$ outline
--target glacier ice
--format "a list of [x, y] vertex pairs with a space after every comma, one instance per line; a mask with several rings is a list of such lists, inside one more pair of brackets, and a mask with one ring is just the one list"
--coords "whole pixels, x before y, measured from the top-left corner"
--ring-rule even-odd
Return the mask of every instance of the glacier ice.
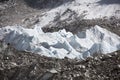
[[18, 50], [23, 51], [31, 52], [34, 53], [38, 53], [38, 54], [50, 57], [62, 58], [67, 57], [72, 59], [74, 58], [83, 59], [87, 59], [85, 58], [95, 55], [93, 54], [101, 53], [105, 54], [110, 53], [115, 51], [120, 50], [120, 37], [117, 35], [101, 27], [96, 25], [96, 26], [89, 29], [85, 31], [80, 32], [77, 34], [73, 34], [70, 32], [68, 32], [64, 29], [57, 32], [48, 33], [44, 33], [39, 27], [35, 27], [34, 29], [27, 29], [22, 27], [16, 26], [13, 27], [9, 26], [2, 28], [0, 28], [0, 40], [4, 40], [7, 43], [9, 43]]

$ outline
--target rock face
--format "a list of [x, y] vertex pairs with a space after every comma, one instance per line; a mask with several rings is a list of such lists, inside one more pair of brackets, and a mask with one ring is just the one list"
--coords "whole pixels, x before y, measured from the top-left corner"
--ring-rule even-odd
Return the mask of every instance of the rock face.
[[0, 79], [3, 80], [40, 80], [44, 79], [49, 80], [72, 80], [70, 79], [77, 80], [119, 80], [120, 78], [120, 51], [115, 52], [108, 55], [100, 55], [93, 58], [88, 58], [82, 62], [76, 59], [72, 59], [72, 60], [67, 58], [63, 59], [50, 58], [38, 55], [39, 54], [35, 54], [18, 51], [13, 48], [9, 45], [7, 46], [1, 42], [0, 43]]
[[3, 37], [3, 40], [7, 43], [8, 43], [18, 50], [23, 51], [24, 51], [41, 54], [42, 55], [50, 57], [62, 58], [66, 57], [71, 58], [86, 59], [87, 57], [91, 57], [96, 53], [101, 53], [105, 54], [110, 53], [115, 51], [120, 50], [120, 37], [117, 35], [105, 29], [98, 26], [92, 27], [92, 28], [82, 32], [79, 32], [79, 33], [75, 35], [69, 32], [64, 31], [66, 30], [61, 30], [57, 32], [49, 33], [45, 33], [38, 27], [40, 26], [37, 26], [33, 29], [26, 29], [19, 27], [13, 27], [15, 28], [8, 27], [2, 28], [0, 29], [1, 35], [1, 40]]

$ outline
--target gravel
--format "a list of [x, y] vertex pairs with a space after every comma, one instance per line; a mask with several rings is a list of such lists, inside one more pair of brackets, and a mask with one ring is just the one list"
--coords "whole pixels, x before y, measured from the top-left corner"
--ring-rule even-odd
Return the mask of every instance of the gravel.
[[7, 45], [2, 42], [0, 43], [2, 51], [0, 53], [0, 79], [3, 80], [119, 80], [120, 78], [120, 51], [119, 51], [105, 55], [94, 56], [94, 58], [87, 58], [86, 60], [82, 61], [75, 59], [70, 59], [66, 58], [62, 59], [51, 58], [39, 55], [34, 53], [30, 53], [18, 51], [13, 48], [9, 45], [7, 47], [3, 48], [3, 45]]

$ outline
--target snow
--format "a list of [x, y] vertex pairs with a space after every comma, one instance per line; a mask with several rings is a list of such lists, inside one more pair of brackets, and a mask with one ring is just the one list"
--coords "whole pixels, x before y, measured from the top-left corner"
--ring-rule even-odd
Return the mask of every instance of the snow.
[[89, 29], [85, 31], [80, 32], [77, 34], [72, 34], [71, 32], [67, 32], [64, 29], [57, 32], [48, 33], [44, 33], [41, 29], [41, 28], [37, 26], [33, 29], [29, 29], [23, 28], [19, 26], [9, 26], [1, 28], [0, 29], [0, 40], [4, 40], [7, 43], [9, 43], [18, 50], [23, 51], [35, 53], [46, 56], [51, 57], [62, 58], [67, 57], [72, 59], [76, 58], [81, 59], [85, 59], [88, 57], [94, 56], [92, 55], [94, 54], [101, 53], [105, 54], [110, 53], [115, 51], [120, 50], [120, 37], [117, 35], [101, 27], [96, 25], [96, 26]]
[[[40, 19], [40, 21], [39, 25], [42, 27], [43, 27], [50, 24], [52, 21], [54, 25], [54, 21], [56, 17], [60, 16], [60, 20], [64, 20], [69, 18], [70, 16], [71, 15], [72, 15], [71, 17], [79, 17], [85, 19], [90, 19], [101, 18], [105, 18], [103, 17], [109, 18], [113, 16], [117, 17], [115, 18], [120, 18], [120, 5], [118, 4], [102, 4], [98, 3], [102, 0], [73, 0], [73, 1], [66, 3], [63, 4], [57, 7], [53, 8], [48, 11], [44, 12], [42, 17], [38, 18]], [[75, 14], [74, 13], [73, 16], [71, 12], [66, 12], [68, 9], [74, 12]]]

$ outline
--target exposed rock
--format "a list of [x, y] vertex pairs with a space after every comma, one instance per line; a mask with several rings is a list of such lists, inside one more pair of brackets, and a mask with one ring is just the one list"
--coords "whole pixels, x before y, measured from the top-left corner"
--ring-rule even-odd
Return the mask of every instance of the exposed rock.
[[[3, 80], [41, 80], [41, 79], [43, 80], [47, 78], [47, 79], [52, 80], [81, 80], [79, 79], [84, 80], [119, 80], [120, 78], [120, 66], [119, 68], [120, 60], [120, 51], [115, 52], [108, 55], [101, 55], [97, 56], [94, 58], [87, 58], [87, 59], [83, 61], [78, 61], [80, 60], [74, 59], [72, 60], [67, 58], [63, 59], [50, 58], [48, 57], [41, 56], [37, 54], [22, 52], [18, 51], [13, 48], [9, 46], [8, 46], [6, 50], [2, 50], [2, 52], [0, 52], [0, 79]], [[10, 55], [7, 54], [11, 51], [13, 53]], [[44, 76], [47, 74], [47, 77]]]

